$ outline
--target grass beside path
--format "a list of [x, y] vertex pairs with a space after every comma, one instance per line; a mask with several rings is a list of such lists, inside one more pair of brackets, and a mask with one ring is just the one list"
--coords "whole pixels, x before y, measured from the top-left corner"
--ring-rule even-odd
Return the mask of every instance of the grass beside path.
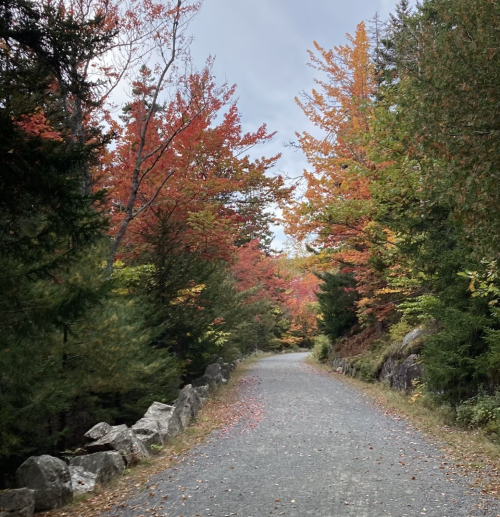
[[126, 470], [124, 475], [103, 486], [98, 486], [95, 491], [86, 495], [77, 496], [71, 504], [65, 507], [40, 514], [46, 517], [95, 517], [109, 511], [113, 508], [121, 505], [136, 492], [144, 488], [154, 491], [154, 485], [148, 486], [149, 478], [178, 464], [192, 448], [204, 442], [209, 435], [214, 431], [235, 425], [240, 419], [245, 418], [248, 408], [246, 404], [240, 400], [242, 380], [249, 368], [257, 361], [270, 354], [261, 353], [245, 359], [232, 373], [231, 378], [227, 384], [217, 388], [212, 397], [205, 402], [194, 423], [190, 426], [169, 445], [165, 446], [157, 453], [133, 467]]
[[480, 430], [467, 430], [450, 426], [451, 419], [449, 413], [446, 409], [432, 406], [416, 394], [409, 395], [392, 389], [380, 383], [367, 383], [357, 379], [337, 373], [329, 366], [318, 362], [310, 356], [305, 360], [309, 365], [323, 374], [332, 376], [360, 390], [383, 410], [408, 421], [428, 438], [439, 441], [438, 446], [442, 448], [447, 458], [452, 465], [463, 474], [471, 473], [477, 477], [477, 483], [485, 493], [500, 499], [500, 448], [499, 444], [492, 442], [485, 433]]

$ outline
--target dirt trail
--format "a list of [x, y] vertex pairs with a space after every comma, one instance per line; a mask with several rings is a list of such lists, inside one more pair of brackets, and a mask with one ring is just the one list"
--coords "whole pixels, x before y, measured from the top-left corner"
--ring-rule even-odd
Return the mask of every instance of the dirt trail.
[[278, 515], [293, 517], [364, 517], [393, 516], [472, 517], [500, 515], [500, 504], [471, 487], [474, 480], [462, 476], [436, 446], [427, 441], [407, 423], [383, 412], [354, 388], [330, 376], [322, 375], [304, 363], [305, 354], [290, 354], [263, 359], [250, 369], [242, 397], [251, 401], [252, 410], [247, 421], [241, 422], [231, 430], [217, 433], [206, 443], [193, 450], [182, 464], [153, 478], [147, 489], [108, 515], [124, 517], [173, 517], [226, 516], [259, 517]]

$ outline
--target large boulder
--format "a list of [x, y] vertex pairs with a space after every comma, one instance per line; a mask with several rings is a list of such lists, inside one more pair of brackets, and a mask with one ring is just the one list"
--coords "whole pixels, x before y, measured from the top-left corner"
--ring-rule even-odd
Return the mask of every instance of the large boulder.
[[71, 501], [73, 496], [70, 473], [67, 465], [60, 459], [47, 455], [29, 457], [16, 471], [16, 482], [19, 487], [25, 487], [34, 490], [35, 506], [35, 511], [44, 511], [63, 506]]
[[391, 386], [395, 389], [403, 391], [412, 391], [414, 388], [414, 380], [421, 379], [423, 372], [423, 368], [419, 361], [419, 356], [415, 354], [412, 354], [402, 363], [395, 367], [392, 377]]
[[132, 464], [137, 462], [142, 459], [147, 458], [149, 454], [145, 446], [137, 437], [134, 432], [125, 425], [113, 426], [110, 432], [100, 439], [85, 446], [89, 452], [96, 452], [114, 450], [120, 452], [127, 464]]
[[145, 419], [157, 421], [161, 438], [163, 442], [164, 442], [169, 433], [168, 429], [170, 420], [172, 416], [173, 412], [174, 406], [165, 404], [158, 402], [154, 402], [148, 409], [144, 416]]
[[[162, 446], [164, 442], [163, 434], [160, 430], [159, 421], [151, 418], [142, 418], [132, 426], [132, 429], [136, 435], [139, 440], [149, 449], [152, 445]], [[168, 425], [165, 429], [168, 430]]]
[[92, 473], [96, 476], [96, 482], [100, 484], [108, 482], [114, 478], [122, 475], [126, 467], [123, 459], [120, 453], [115, 451], [107, 451], [105, 452], [99, 452], [82, 456], [78, 456], [71, 459], [70, 466], [81, 467], [86, 471]]
[[35, 509], [35, 499], [34, 490], [26, 488], [22, 488], [18, 489], [14, 489], [0, 492], [0, 517], [32, 517]]
[[175, 404], [171, 419], [170, 418], [168, 433], [170, 437], [176, 436], [182, 432], [198, 414], [202, 402], [192, 385], [187, 385], [181, 391]]
[[95, 489], [96, 481], [96, 474], [86, 471], [80, 466], [71, 466], [70, 464], [69, 469], [70, 473], [73, 492], [74, 495], [88, 493], [86, 492], [91, 492]]
[[84, 434], [84, 437], [91, 441], [95, 441], [100, 439], [110, 432], [112, 431], [112, 426], [105, 422], [102, 422], [97, 424]]

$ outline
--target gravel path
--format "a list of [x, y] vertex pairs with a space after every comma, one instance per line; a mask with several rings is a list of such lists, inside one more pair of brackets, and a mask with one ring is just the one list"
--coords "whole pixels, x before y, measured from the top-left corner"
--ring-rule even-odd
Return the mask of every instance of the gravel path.
[[427, 441], [406, 423], [374, 406], [357, 390], [334, 378], [319, 373], [302, 362], [307, 354], [291, 354], [271, 357], [260, 361], [249, 371], [247, 385], [242, 396], [252, 401], [253, 412], [248, 421], [242, 422], [228, 432], [216, 434], [206, 443], [192, 451], [181, 465], [153, 478], [147, 489], [110, 514], [122, 517], [173, 517], [224, 516], [261, 517], [271, 515], [284, 515], [288, 517], [364, 517], [393, 516], [472, 517], [500, 515], [500, 506], [497, 501], [481, 495], [470, 486], [473, 481], [457, 474], [438, 448]]

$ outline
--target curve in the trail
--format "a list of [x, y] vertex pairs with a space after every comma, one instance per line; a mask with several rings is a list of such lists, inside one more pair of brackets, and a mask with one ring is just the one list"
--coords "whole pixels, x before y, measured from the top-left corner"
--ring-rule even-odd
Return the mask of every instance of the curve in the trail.
[[261, 360], [248, 373], [249, 378], [259, 382], [249, 382], [242, 395], [263, 406], [262, 418], [242, 422], [227, 433], [217, 433], [206, 443], [193, 450], [182, 464], [153, 478], [148, 489], [110, 514], [122, 517], [179, 517], [224, 516], [257, 517], [284, 515], [290, 517], [370, 517], [387, 516], [472, 517], [500, 515], [500, 504], [471, 487], [471, 481], [446, 466], [448, 462], [439, 448], [427, 441], [407, 423], [385, 413], [365, 398], [358, 390], [330, 376], [322, 375], [304, 363], [305, 353], [276, 356]]

